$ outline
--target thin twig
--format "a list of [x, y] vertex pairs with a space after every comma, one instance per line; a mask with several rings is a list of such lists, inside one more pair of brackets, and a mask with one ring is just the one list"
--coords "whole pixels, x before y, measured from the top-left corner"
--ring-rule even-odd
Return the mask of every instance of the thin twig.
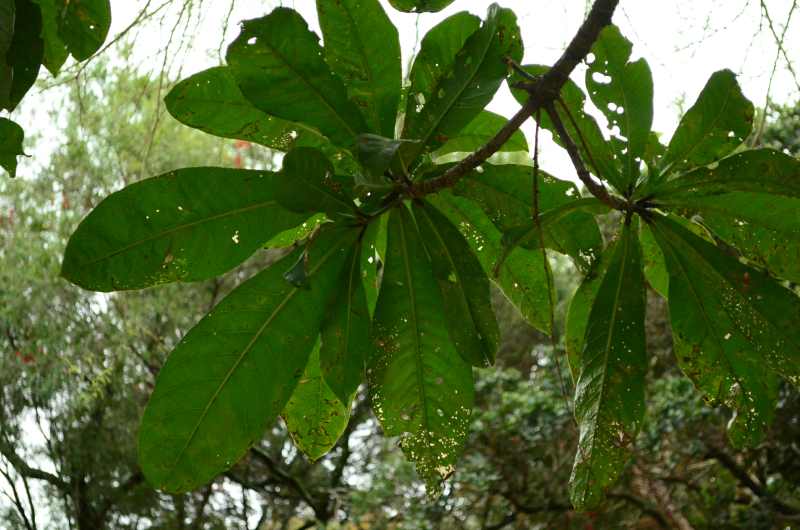
[[500, 131], [481, 148], [452, 167], [438, 177], [416, 183], [412, 190], [415, 196], [421, 196], [454, 186], [458, 181], [485, 161], [500, 149], [505, 142], [519, 129], [521, 125], [539, 109], [553, 102], [559, 95], [570, 74], [585, 57], [598, 37], [601, 30], [611, 23], [612, 15], [620, 0], [596, 0], [581, 27], [554, 66], [544, 74], [540, 80], [528, 87], [530, 97], [526, 103], [503, 127]]

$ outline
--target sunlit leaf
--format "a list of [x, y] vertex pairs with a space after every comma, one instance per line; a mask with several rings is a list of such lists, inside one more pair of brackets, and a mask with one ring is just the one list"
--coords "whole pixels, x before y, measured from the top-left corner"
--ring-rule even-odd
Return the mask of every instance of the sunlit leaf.
[[400, 100], [401, 78], [401, 56], [398, 32], [387, 16], [378, 0], [317, 0], [317, 10], [324, 41], [325, 57], [333, 72], [343, 79], [349, 96], [361, 109], [372, 131], [386, 137], [394, 137], [396, 119]]
[[236, 463], [261, 436], [284, 408], [300, 380], [318, 336], [318, 330], [331, 295], [338, 284], [341, 270], [359, 231], [332, 228], [320, 235], [308, 251], [308, 288], [298, 288], [283, 280], [283, 273], [294, 264], [303, 251], [299, 249], [239, 286], [190, 331], [172, 352], [159, 374], [155, 388], [143, 416], [139, 434], [139, 461], [145, 475], [152, 485], [167, 492], [183, 492], [197, 488]]
[[590, 509], [602, 502], [606, 491], [619, 477], [629, 457], [644, 416], [644, 390], [647, 365], [644, 321], [646, 308], [644, 282], [641, 269], [641, 256], [635, 227], [626, 224], [616, 245], [608, 251], [613, 252], [599, 284], [588, 316], [582, 350], [578, 359], [580, 367], [575, 396], [575, 413], [579, 428], [578, 448], [570, 481], [570, 499], [578, 510]]
[[483, 367], [493, 364], [499, 341], [499, 330], [491, 304], [489, 278], [462, 234], [445, 216], [428, 203], [415, 203], [413, 211], [421, 235], [428, 252], [443, 299], [446, 322], [456, 349], [465, 360], [475, 366]]
[[277, 8], [263, 18], [244, 21], [240, 36], [228, 47], [227, 60], [243, 94], [250, 102], [265, 113], [290, 121], [303, 123], [317, 129], [337, 145], [347, 147], [354, 145], [356, 137], [367, 129], [359, 110], [347, 97], [347, 91], [341, 80], [333, 74], [324, 59], [318, 36], [309, 30], [305, 21], [296, 11], [286, 8]]
[[210, 278], [230, 270], [248, 257], [274, 235], [301, 223], [306, 217], [288, 211], [277, 203], [275, 188], [280, 176], [272, 172], [214, 168], [185, 168], [133, 184], [107, 197], [83, 220], [71, 237], [67, 246], [61, 273], [68, 280], [86, 289], [104, 291], [142, 288], [174, 281], [194, 281]]
[[392, 210], [389, 220], [386, 264], [373, 325], [374, 356], [369, 363], [368, 375], [374, 411], [386, 435], [401, 437], [401, 445], [408, 458], [415, 462], [418, 473], [426, 480], [430, 491], [437, 491], [443, 478], [452, 473], [468, 433], [474, 393], [471, 367], [460, 357], [451, 340], [444, 322], [444, 307], [435, 277], [413, 219], [404, 205]]

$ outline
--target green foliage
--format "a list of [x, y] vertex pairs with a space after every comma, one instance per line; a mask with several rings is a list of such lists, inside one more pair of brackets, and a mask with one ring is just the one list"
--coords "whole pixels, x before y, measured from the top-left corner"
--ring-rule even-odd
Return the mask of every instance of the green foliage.
[[7, 170], [9, 174], [12, 178], [16, 175], [17, 161], [18, 156], [24, 155], [23, 147], [24, 131], [18, 124], [11, 120], [4, 118], [0, 118], [0, 166]]
[[[575, 411], [580, 436], [569, 490], [573, 506], [582, 510], [596, 507], [624, 470], [643, 422], [647, 355], [645, 279], [668, 296], [678, 364], [703, 394], [737, 410], [729, 435], [737, 446], [759, 441], [773, 414], [780, 376], [797, 384], [800, 305], [795, 293], [773, 277], [797, 279], [799, 161], [767, 150], [735, 152], [752, 127], [752, 108], [729, 71], [714, 74], [665, 149], [651, 130], [653, 84], [646, 60], [630, 61], [632, 46], [614, 25], [604, 29], [593, 47], [585, 82], [590, 101], [605, 115], [609, 131], [601, 131], [578, 84], [568, 82], [546, 113], [534, 113], [541, 126], [558, 131], [563, 120], [567, 135], [557, 139], [600, 180], [585, 199], [576, 186], [526, 166], [484, 157], [433, 193], [417, 185], [454, 169], [453, 162], [491, 138], [502, 119], [484, 110], [510, 72], [510, 65], [522, 61], [522, 42], [513, 11], [492, 5], [484, 21], [464, 12], [449, 17], [425, 35], [403, 95], [397, 34], [377, 0], [318, 2], [324, 46], [296, 11], [284, 7], [246, 23], [227, 51], [227, 65], [196, 74], [176, 87], [166, 99], [170, 112], [183, 123], [219, 136], [243, 139], [286, 152], [280, 173], [191, 168], [129, 186], [100, 204], [72, 236], [64, 261], [65, 278], [97, 290], [144, 287], [158, 283], [208, 278], [234, 267], [261, 246], [295, 244], [285, 257], [237, 287], [183, 338], [164, 365], [141, 423], [139, 454], [144, 473], [155, 486], [173, 493], [193, 489], [231, 468], [282, 414], [299, 448], [315, 460], [332, 447], [344, 429], [353, 394], [366, 381], [371, 404], [385, 434], [399, 437], [402, 449], [434, 493], [452, 472], [468, 436], [475, 395], [471, 365], [485, 366], [495, 359], [500, 333], [489, 303], [490, 276], [529, 324], [552, 335], [556, 301], [548, 252], [564, 253], [587, 275], [569, 306], [565, 341], [576, 386]], [[610, 207], [622, 212], [612, 217], [612, 236], [605, 248], [595, 217]], [[448, 3], [392, 2], [403, 10], [438, 10]], [[524, 137], [511, 135], [506, 151], [527, 150]], [[528, 74], [546, 76], [547, 66], [527, 66]], [[596, 191], [607, 183], [614, 199]]]

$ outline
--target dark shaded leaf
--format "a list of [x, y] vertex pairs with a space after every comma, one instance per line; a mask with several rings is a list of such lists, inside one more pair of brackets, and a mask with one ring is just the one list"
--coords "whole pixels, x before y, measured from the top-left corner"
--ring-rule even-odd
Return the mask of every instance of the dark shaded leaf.
[[349, 406], [353, 395], [364, 378], [366, 362], [372, 347], [370, 340], [370, 315], [361, 274], [361, 255], [365, 250], [363, 241], [353, 248], [347, 259], [339, 284], [337, 292], [333, 298], [321, 329], [322, 343], [319, 360], [324, 381], [343, 406]]
[[17, 157], [25, 154], [23, 150], [24, 130], [16, 123], [8, 119], [0, 117], [0, 164], [9, 174], [12, 178], [16, 176], [17, 161]]
[[647, 147], [653, 116], [653, 85], [652, 76], [647, 62], [642, 58], [634, 62], [629, 62], [632, 46], [615, 25], [605, 27], [591, 49], [595, 59], [590, 62], [586, 75], [586, 85], [593, 103], [605, 114], [610, 129], [618, 129], [615, 135], [612, 130], [611, 145], [621, 163], [621, 181], [614, 185], [620, 192], [627, 195], [637, 183], [640, 171], [640, 163], [643, 158]]
[[72, 0], [66, 2], [65, 10], [60, 21], [59, 34], [73, 56], [79, 61], [87, 59], [101, 47], [107, 36], [111, 22], [111, 12], [109, 0]]
[[333, 74], [323, 58], [323, 51], [316, 34], [310, 31], [302, 17], [292, 9], [276, 8], [268, 16], [243, 22], [240, 36], [228, 47], [227, 60], [243, 94], [250, 102], [265, 113], [290, 121], [303, 123], [317, 129], [338, 146], [352, 147], [359, 133], [367, 132], [365, 123], [357, 107], [347, 97], [347, 91], [341, 80]]
[[193, 281], [211, 278], [235, 267], [273, 236], [302, 222], [305, 217], [287, 211], [277, 203], [274, 189], [280, 177], [272, 172], [214, 168], [185, 168], [136, 183], [107, 197], [83, 220], [71, 237], [67, 246], [61, 273], [68, 280], [86, 289], [101, 291], [137, 289], [174, 281]]
[[282, 275], [298, 258], [303, 250], [297, 250], [239, 286], [190, 331], [173, 351], [159, 374], [155, 388], [143, 416], [139, 434], [139, 461], [147, 480], [156, 487], [168, 492], [190, 491], [209, 481], [239, 460], [283, 410], [300, 380], [318, 336], [318, 330], [331, 294], [337, 285], [342, 267], [359, 232], [331, 227], [315, 239], [309, 250], [310, 289], [299, 289], [284, 281]]
[[463, 359], [475, 366], [483, 367], [493, 365], [499, 342], [499, 330], [491, 304], [489, 280], [480, 263], [461, 233], [445, 216], [427, 202], [414, 203], [414, 215], [433, 267], [433, 271], [441, 292], [444, 305], [444, 312], [450, 336]]
[[69, 50], [59, 34], [59, 23], [64, 13], [65, 5], [63, 0], [35, 0], [40, 7], [42, 16], [42, 37], [44, 46], [43, 63], [53, 76], [56, 76], [67, 59], [69, 55]]
[[378, 0], [317, 0], [317, 10], [325, 46], [325, 57], [333, 72], [344, 80], [350, 99], [358, 105], [372, 131], [386, 137], [393, 138], [400, 99], [401, 85], [401, 54], [398, 32], [387, 16]]
[[434, 150], [456, 135], [483, 111], [505, 78], [507, 72], [506, 57], [519, 61], [522, 55], [522, 42], [515, 16], [511, 10], [494, 5], [490, 6], [486, 22], [467, 39], [463, 47], [456, 55], [451, 67], [435, 78], [436, 84], [430, 87], [430, 91], [424, 90], [421, 97], [415, 92], [413, 82], [409, 95], [409, 100], [402, 137], [421, 140], [419, 147], [409, 153], [408, 163], [425, 149]]
[[0, 86], [0, 108], [13, 111], [36, 80], [42, 62], [44, 46], [40, 36], [42, 28], [41, 12], [39, 6], [30, 0], [15, 0], [15, 22], [13, 34], [5, 59], [7, 69], [1, 79], [8, 86]]
[[309, 357], [304, 371], [282, 413], [288, 431], [295, 446], [313, 461], [320, 458], [333, 448], [347, 426], [350, 414], [350, 398], [344, 403], [339, 401], [324, 379], [320, 367], [320, 346], [318, 341]]
[[795, 324], [800, 316], [800, 301], [795, 294], [758, 270], [748, 267], [677, 223], [664, 217], [656, 217], [650, 225], [654, 236], [664, 255], [669, 273], [669, 305], [675, 352], [680, 366], [702, 392], [712, 401], [722, 403], [736, 410], [737, 416], [729, 434], [732, 442], [739, 446], [755, 444], [761, 439], [773, 416], [778, 382], [770, 368], [797, 384], [800, 380], [800, 331]]
[[370, 315], [374, 314], [375, 306], [378, 298], [380, 279], [380, 270], [382, 266], [382, 261], [385, 257], [388, 215], [385, 214], [369, 223], [362, 238], [361, 263], [361, 274]]
[[311, 148], [300, 147], [292, 150], [284, 156], [281, 177], [276, 184], [275, 194], [281, 205], [291, 211], [301, 213], [311, 213], [322, 212], [331, 217], [341, 214], [352, 214], [356, 207], [344, 192], [346, 183], [344, 179], [335, 175], [333, 166], [321, 151]]
[[373, 324], [375, 352], [369, 363], [368, 375], [374, 412], [387, 436], [401, 436], [401, 445], [408, 458], [415, 462], [418, 473], [426, 480], [430, 492], [439, 490], [441, 481], [452, 472], [468, 433], [474, 392], [471, 367], [458, 355], [444, 324], [444, 310], [440, 293], [425, 250], [410, 213], [403, 205], [392, 210], [389, 218], [386, 266]]
[[625, 225], [614, 248], [606, 269], [597, 286], [586, 326], [582, 350], [578, 359], [580, 367], [575, 396], [575, 413], [579, 428], [578, 448], [570, 481], [570, 498], [577, 510], [586, 510], [601, 503], [605, 493], [620, 475], [629, 457], [644, 415], [644, 390], [647, 365], [644, 321], [645, 317], [645, 291], [641, 268], [641, 256], [635, 226]]

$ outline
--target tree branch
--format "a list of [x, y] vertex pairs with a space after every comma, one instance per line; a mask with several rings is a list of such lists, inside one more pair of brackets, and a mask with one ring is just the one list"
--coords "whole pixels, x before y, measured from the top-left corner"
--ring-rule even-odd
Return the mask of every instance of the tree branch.
[[438, 177], [417, 183], [412, 187], [412, 194], [417, 197], [436, 192], [453, 186], [462, 178], [499, 150], [502, 146], [521, 126], [537, 110], [550, 104], [559, 97], [560, 92], [572, 72], [588, 53], [603, 28], [611, 23], [611, 19], [619, 0], [595, 0], [591, 10], [580, 28], [554, 66], [543, 75], [541, 79], [527, 87], [530, 96], [527, 102], [506, 124], [498, 133], [483, 146]]
[[4, 440], [0, 440], [0, 452], [19, 474], [26, 477], [45, 481], [55, 486], [60, 490], [65, 491], [69, 490], [69, 485], [59, 477], [51, 473], [29, 466], [15, 451], [13, 447]]

